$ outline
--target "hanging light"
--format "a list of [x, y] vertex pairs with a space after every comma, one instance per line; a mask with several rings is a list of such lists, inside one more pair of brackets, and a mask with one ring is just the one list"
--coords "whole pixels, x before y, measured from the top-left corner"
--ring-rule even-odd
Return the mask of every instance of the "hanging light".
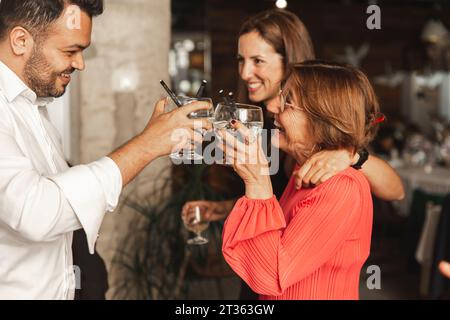
[[285, 9], [287, 6], [288, 5], [287, 0], [277, 0], [276, 3], [276, 7], [281, 9]]

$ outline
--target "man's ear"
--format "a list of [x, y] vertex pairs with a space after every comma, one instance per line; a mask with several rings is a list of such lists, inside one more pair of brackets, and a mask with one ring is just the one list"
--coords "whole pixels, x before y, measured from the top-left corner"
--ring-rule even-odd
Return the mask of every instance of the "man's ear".
[[9, 36], [11, 48], [14, 54], [18, 56], [23, 55], [27, 55], [31, 53], [34, 45], [34, 40], [31, 34], [27, 30], [22, 27], [15, 27], [10, 31]]

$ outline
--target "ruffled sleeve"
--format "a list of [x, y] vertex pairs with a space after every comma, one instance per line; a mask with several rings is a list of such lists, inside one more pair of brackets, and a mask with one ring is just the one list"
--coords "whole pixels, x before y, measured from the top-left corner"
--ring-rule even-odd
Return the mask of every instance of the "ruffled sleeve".
[[244, 196], [238, 200], [225, 223], [223, 235], [223, 242], [226, 247], [234, 248], [239, 242], [254, 238], [266, 232], [271, 231], [279, 230], [286, 227], [286, 223], [284, 215], [279, 203], [275, 196], [266, 200], [259, 200], [250, 199]]

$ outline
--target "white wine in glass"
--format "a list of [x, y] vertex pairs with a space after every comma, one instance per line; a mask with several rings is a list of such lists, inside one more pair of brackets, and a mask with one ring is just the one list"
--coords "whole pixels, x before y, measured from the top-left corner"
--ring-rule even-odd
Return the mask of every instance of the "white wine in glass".
[[209, 221], [205, 219], [204, 212], [199, 206], [195, 206], [190, 208], [186, 215], [183, 216], [183, 222], [186, 229], [196, 234], [196, 237], [188, 240], [187, 243], [194, 245], [202, 245], [208, 243], [208, 240], [201, 235], [201, 231], [202, 232], [207, 229], [209, 225]]
[[226, 129], [232, 134], [234, 130], [229, 122], [234, 119], [238, 120], [245, 126], [251, 130], [252, 134], [256, 137], [261, 134], [263, 128], [264, 120], [262, 108], [258, 106], [237, 103], [229, 104], [221, 102], [217, 106], [214, 113], [213, 124], [215, 130]]

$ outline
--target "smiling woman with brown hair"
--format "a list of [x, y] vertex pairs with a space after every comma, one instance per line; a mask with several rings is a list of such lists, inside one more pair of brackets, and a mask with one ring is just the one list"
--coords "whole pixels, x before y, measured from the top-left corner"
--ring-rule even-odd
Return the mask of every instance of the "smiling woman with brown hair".
[[[260, 148], [250, 148], [226, 132], [220, 132], [229, 145], [237, 146], [231, 154], [225, 150], [234, 161], [233, 167], [246, 184], [246, 194], [236, 204], [225, 223], [223, 234], [223, 253], [226, 260], [236, 273], [256, 292], [260, 294], [260, 299], [359, 299], [359, 277], [362, 266], [369, 255], [372, 225], [372, 200], [368, 181], [359, 170], [348, 168], [320, 185], [311, 189], [295, 190], [294, 178], [291, 179], [279, 202], [273, 194], [266, 160]], [[275, 118], [279, 132], [277, 142], [280, 148], [294, 158], [298, 165], [302, 165], [308, 157], [320, 151], [341, 148], [354, 152], [359, 148], [367, 146], [376, 133], [377, 125], [373, 120], [378, 111], [378, 103], [369, 81], [362, 72], [352, 67], [329, 63], [314, 61], [295, 65], [290, 70], [280, 98], [271, 102], [281, 111]], [[242, 159], [259, 159], [256, 164], [243, 163]], [[245, 135], [245, 128], [236, 123], [236, 127]]]
[[[277, 105], [270, 102], [277, 99], [281, 83], [289, 65], [314, 59], [315, 55], [310, 35], [304, 23], [293, 13], [286, 10], [280, 10], [274, 9], [261, 12], [251, 17], [243, 24], [239, 33], [237, 58], [240, 83], [239, 101], [252, 104], [258, 104], [262, 106], [265, 113], [265, 123], [266, 129], [270, 129], [270, 125], [273, 121], [273, 115], [278, 114], [279, 110]], [[272, 183], [274, 187], [274, 193], [280, 196], [293, 172], [296, 176], [296, 185], [301, 186], [319, 185], [338, 173], [359, 162], [360, 154], [352, 154], [345, 149], [335, 148], [316, 153], [305, 162], [299, 170], [292, 172], [294, 161], [282, 152], [280, 154], [280, 170], [272, 176]], [[404, 196], [403, 186], [400, 178], [394, 170], [384, 161], [370, 154], [364, 164], [360, 166], [362, 172], [369, 181], [373, 194], [382, 200], [401, 200]], [[195, 201], [186, 203], [183, 209], [184, 213], [194, 206], [199, 205], [205, 209], [210, 220], [214, 221], [224, 219], [232, 209], [235, 199], [220, 202], [210, 201]]]
[[[281, 83], [286, 74], [286, 69], [292, 64], [314, 59], [315, 55], [310, 35], [304, 23], [293, 13], [286, 10], [280, 10], [275, 9], [261, 12], [251, 17], [243, 24], [239, 33], [237, 58], [240, 80], [239, 101], [261, 105], [265, 114], [265, 127], [269, 130], [273, 121], [273, 116], [280, 112], [279, 105], [270, 102], [277, 101]], [[295, 161], [284, 152], [280, 152], [280, 170], [271, 177], [274, 194], [280, 197], [293, 173], [296, 178], [296, 185], [301, 187], [312, 185], [316, 186], [353, 165], [360, 163], [358, 155], [351, 154], [347, 149], [334, 148], [316, 153], [303, 163], [302, 167], [293, 172]], [[368, 180], [373, 194], [382, 200], [401, 200], [404, 196], [403, 186], [400, 178], [392, 168], [384, 161], [371, 154], [360, 170]], [[236, 199], [222, 201], [195, 201], [186, 203], [183, 209], [183, 215], [192, 207], [198, 205], [205, 209], [207, 215], [212, 221], [225, 219], [234, 206]], [[254, 297], [244, 289], [240, 298], [250, 299]]]

